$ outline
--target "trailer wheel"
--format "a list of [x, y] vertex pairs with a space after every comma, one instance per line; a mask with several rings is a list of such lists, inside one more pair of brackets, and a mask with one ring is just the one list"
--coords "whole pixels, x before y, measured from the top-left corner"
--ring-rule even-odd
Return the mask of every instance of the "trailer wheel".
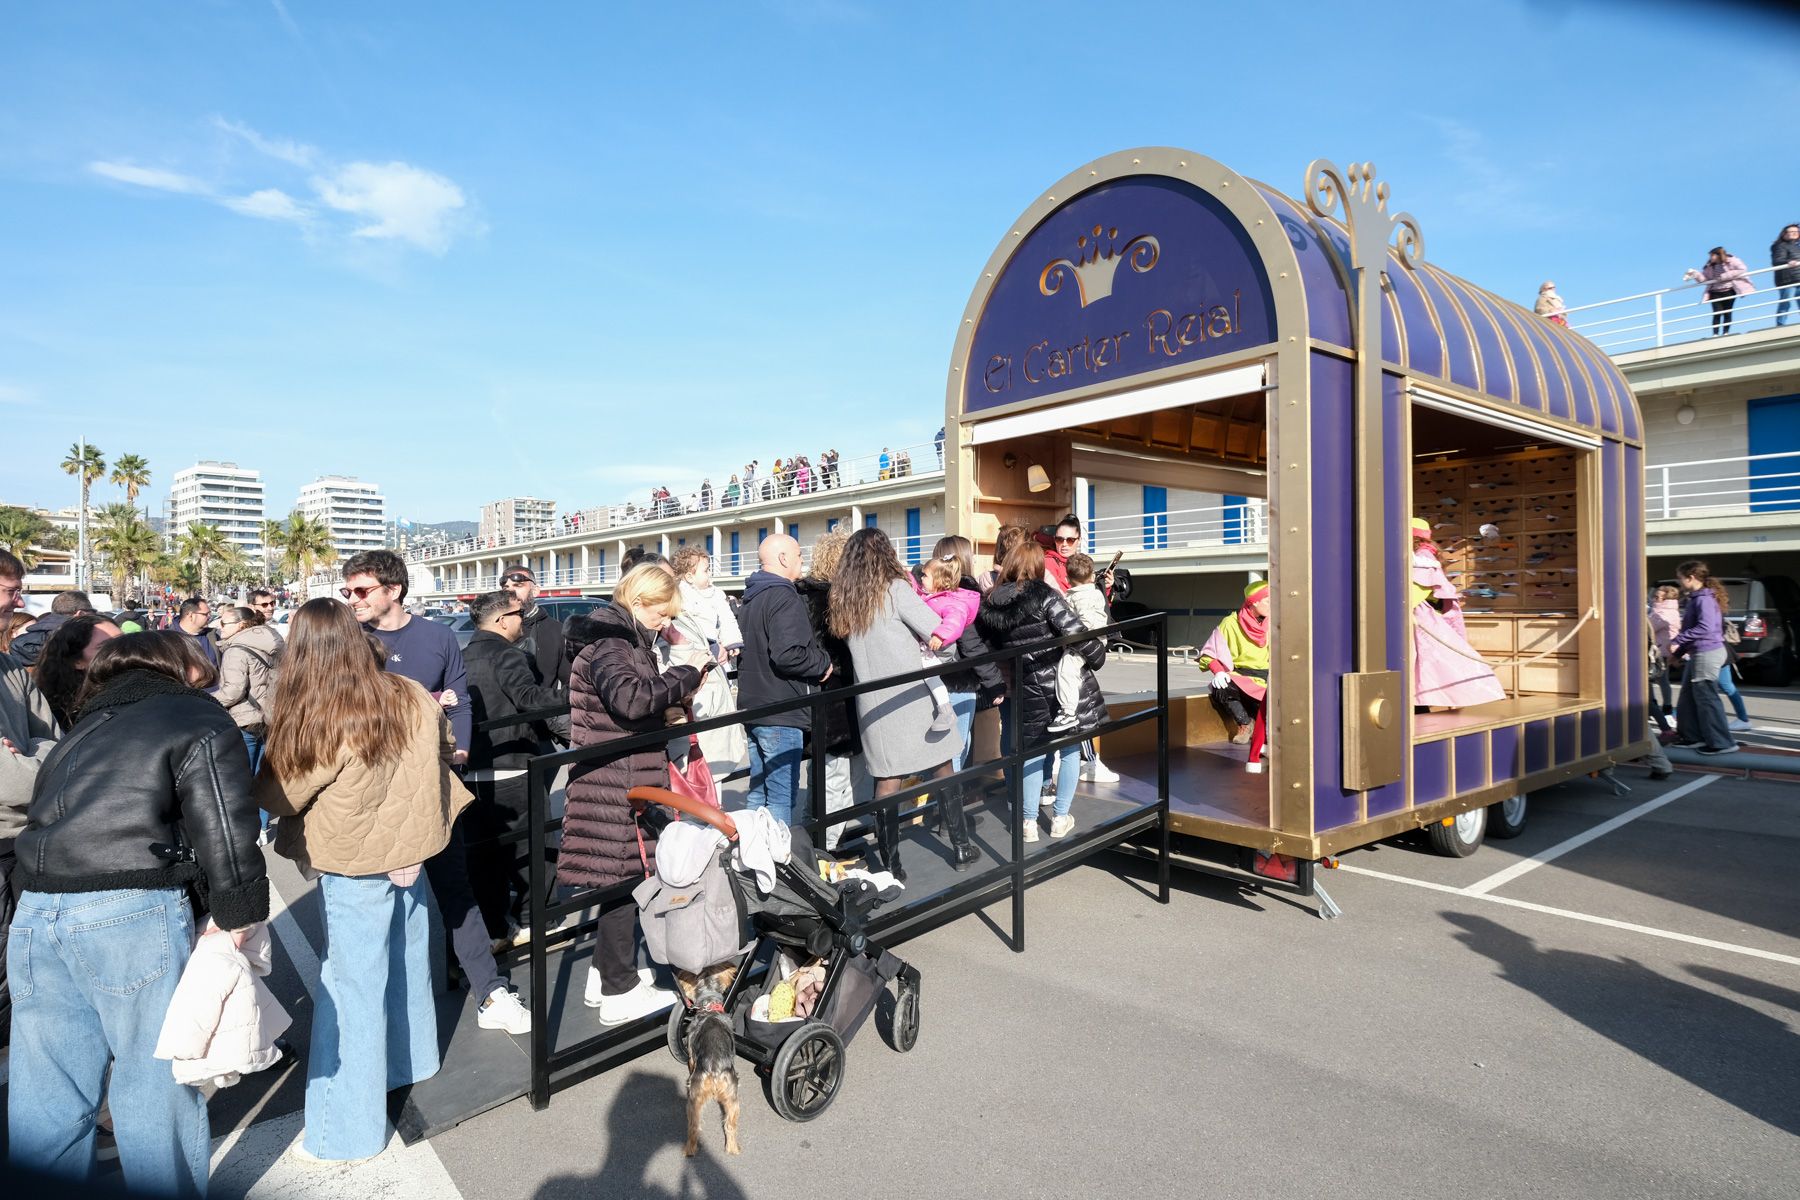
[[1475, 852], [1483, 841], [1487, 823], [1487, 808], [1477, 808], [1458, 815], [1448, 824], [1437, 822], [1427, 827], [1427, 835], [1432, 849], [1440, 855], [1457, 858], [1467, 857]]
[[1523, 832], [1527, 817], [1527, 795], [1520, 793], [1487, 807], [1487, 838], [1509, 839], [1518, 836]]
[[823, 1113], [830, 1105], [841, 1088], [845, 1066], [845, 1046], [839, 1034], [825, 1022], [810, 1021], [789, 1036], [775, 1054], [768, 1080], [768, 1092], [772, 1107], [783, 1119], [794, 1122], [810, 1121]]

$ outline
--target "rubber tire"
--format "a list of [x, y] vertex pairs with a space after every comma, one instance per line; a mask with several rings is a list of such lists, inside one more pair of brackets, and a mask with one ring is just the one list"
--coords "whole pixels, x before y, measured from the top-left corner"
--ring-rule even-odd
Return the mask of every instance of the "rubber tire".
[[687, 1032], [692, 1012], [685, 1003], [678, 999], [671, 1009], [667, 1023], [666, 1044], [671, 1056], [684, 1067], [690, 1063], [686, 1045]]
[[1473, 854], [1481, 845], [1485, 835], [1487, 809], [1479, 808], [1464, 816], [1472, 816], [1480, 823], [1472, 838], [1461, 836], [1456, 822], [1446, 825], [1441, 822], [1435, 822], [1426, 828], [1427, 837], [1434, 852], [1445, 857], [1465, 858]]
[[[1529, 816], [1528, 796], [1521, 794], [1507, 800], [1488, 806], [1485, 836], [1490, 839], [1510, 839], [1518, 836], [1523, 832]], [[1509, 819], [1505, 809], [1507, 804], [1518, 801], [1516, 819]]]
[[917, 1044], [920, 1022], [920, 995], [917, 988], [901, 986], [897, 992], [892, 1021], [892, 1045], [895, 1050], [902, 1053], [910, 1052]]
[[[845, 1071], [845, 1048], [842, 1038], [830, 1025], [820, 1021], [808, 1021], [786, 1039], [775, 1055], [767, 1081], [768, 1095], [772, 1107], [784, 1120], [799, 1123], [815, 1119], [827, 1110], [842, 1087]], [[808, 1083], [820, 1090], [810, 1100], [795, 1094]]]

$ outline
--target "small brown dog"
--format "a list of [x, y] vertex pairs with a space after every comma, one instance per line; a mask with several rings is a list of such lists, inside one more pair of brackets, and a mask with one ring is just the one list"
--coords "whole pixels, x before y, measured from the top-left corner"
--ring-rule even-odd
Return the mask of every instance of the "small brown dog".
[[717, 1100], [723, 1114], [726, 1154], [740, 1154], [738, 1135], [739, 1103], [735, 1037], [729, 1013], [724, 1009], [724, 999], [738, 968], [729, 964], [698, 975], [676, 970], [678, 987], [693, 1013], [686, 1036], [690, 1072], [687, 1093], [687, 1135], [684, 1152], [688, 1157], [697, 1154], [701, 1114], [708, 1100]]

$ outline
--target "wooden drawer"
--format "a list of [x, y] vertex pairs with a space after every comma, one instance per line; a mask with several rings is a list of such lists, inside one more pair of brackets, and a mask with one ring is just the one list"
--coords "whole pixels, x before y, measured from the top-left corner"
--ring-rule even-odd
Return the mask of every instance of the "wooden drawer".
[[1527, 494], [1540, 493], [1573, 489], [1575, 480], [1575, 460], [1571, 455], [1528, 460], [1522, 464], [1522, 480], [1528, 487]]
[[1579, 673], [1577, 661], [1573, 659], [1547, 658], [1536, 662], [1520, 664], [1515, 668], [1518, 674], [1518, 690], [1522, 693], [1543, 693], [1569, 695], [1579, 695]]
[[[1561, 639], [1566, 637], [1575, 629], [1578, 622], [1573, 618], [1528, 618], [1517, 621], [1517, 653], [1522, 656], [1529, 656], [1547, 651]], [[1558, 653], [1573, 653], [1575, 644], [1571, 640]]]
[[1519, 622], [1511, 618], [1486, 618], [1478, 616], [1465, 616], [1465, 627], [1471, 646], [1484, 654], [1511, 655], [1514, 651], [1515, 627]]

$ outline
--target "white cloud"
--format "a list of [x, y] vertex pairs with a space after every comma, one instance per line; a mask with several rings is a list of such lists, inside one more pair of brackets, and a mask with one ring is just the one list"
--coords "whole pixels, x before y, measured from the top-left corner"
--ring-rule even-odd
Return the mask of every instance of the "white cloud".
[[24, 387], [0, 382], [0, 405], [30, 405], [36, 403], [36, 396]]
[[403, 241], [441, 255], [461, 227], [466, 200], [459, 186], [443, 176], [399, 161], [382, 164], [358, 162], [345, 165], [328, 176], [317, 176], [311, 181], [322, 202], [332, 208], [368, 220], [353, 231], [357, 237]]
[[265, 219], [301, 222], [309, 219], [312, 213], [286, 193], [278, 189], [262, 189], [245, 196], [222, 197], [221, 203], [228, 208], [243, 215]]
[[318, 159], [318, 153], [314, 147], [285, 138], [268, 138], [243, 123], [215, 116], [212, 121], [215, 127], [240, 139], [260, 153], [277, 160], [301, 167], [312, 167]]
[[138, 186], [183, 194], [208, 195], [213, 190], [205, 182], [194, 177], [162, 169], [140, 167], [128, 164], [105, 161], [95, 161], [88, 164], [88, 171], [103, 177]]

